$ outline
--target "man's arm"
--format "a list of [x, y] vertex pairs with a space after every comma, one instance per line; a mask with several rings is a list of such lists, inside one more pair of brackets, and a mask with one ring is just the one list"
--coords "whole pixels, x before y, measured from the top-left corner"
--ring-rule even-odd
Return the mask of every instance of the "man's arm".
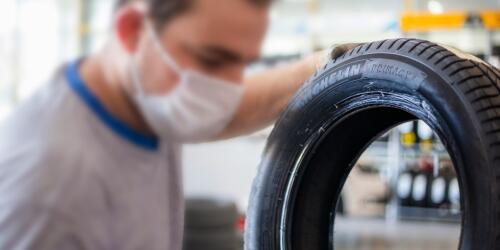
[[271, 69], [248, 77], [243, 81], [246, 86], [246, 92], [233, 120], [229, 125], [217, 139], [225, 139], [250, 133], [269, 126], [278, 116], [284, 109], [292, 97], [301, 86], [321, 65], [321, 54], [317, 53], [290, 64]]
[[246, 78], [244, 82], [247, 89], [244, 97], [232, 121], [229, 125], [216, 139], [226, 139], [251, 133], [270, 125], [274, 122], [287, 105], [292, 97], [306, 80], [330, 59], [338, 58], [351, 49], [361, 45], [352, 43], [353, 44], [343, 44], [335, 47], [329, 52], [324, 51], [315, 53], [303, 59], [296, 62], [260, 73]]

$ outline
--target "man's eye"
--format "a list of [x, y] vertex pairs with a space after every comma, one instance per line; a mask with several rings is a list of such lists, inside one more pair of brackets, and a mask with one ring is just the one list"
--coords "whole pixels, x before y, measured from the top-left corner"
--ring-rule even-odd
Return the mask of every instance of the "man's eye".
[[200, 56], [199, 59], [202, 65], [208, 69], [213, 70], [218, 69], [224, 66], [224, 62], [221, 60], [213, 58], [206, 57]]

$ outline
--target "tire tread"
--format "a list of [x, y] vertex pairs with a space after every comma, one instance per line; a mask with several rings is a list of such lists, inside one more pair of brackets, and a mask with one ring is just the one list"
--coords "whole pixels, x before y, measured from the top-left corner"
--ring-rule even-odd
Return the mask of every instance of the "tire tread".
[[[463, 96], [464, 96], [476, 113], [483, 135], [487, 136], [490, 141], [488, 150], [492, 164], [496, 167], [494, 175], [498, 180], [500, 180], [500, 135], [500, 70], [490, 65], [462, 58], [445, 48], [437, 44], [422, 40], [410, 38], [403, 39], [393, 39], [378, 41], [364, 45], [363, 54], [376, 53], [381, 51], [386, 52], [406, 53], [418, 58], [418, 60], [435, 66], [437, 70], [445, 72], [445, 76], [452, 80], [450, 84]], [[494, 189], [496, 193], [498, 205], [496, 207], [500, 208], [500, 186], [496, 185]], [[496, 233], [496, 245], [500, 245], [500, 228]], [[498, 214], [497, 221], [500, 225], [500, 211], [497, 211], [493, 214]], [[359, 55], [359, 53], [350, 53], [349, 58]], [[343, 58], [338, 61], [339, 64], [347, 58]], [[385, 43], [389, 46], [384, 47]]]

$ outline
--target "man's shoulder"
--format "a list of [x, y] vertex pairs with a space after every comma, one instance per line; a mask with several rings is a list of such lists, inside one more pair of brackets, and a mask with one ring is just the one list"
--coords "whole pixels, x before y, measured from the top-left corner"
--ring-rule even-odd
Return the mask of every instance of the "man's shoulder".
[[61, 79], [52, 79], [37, 90], [30, 98], [19, 104], [12, 114], [0, 123], [0, 179], [4, 180], [6, 184], [0, 187], [0, 194], [5, 197], [11, 196], [7, 193], [12, 193], [14, 199], [30, 199], [43, 201], [47, 196], [71, 187], [67, 181], [73, 178], [78, 170], [78, 164], [83, 164], [81, 158], [85, 155], [80, 138], [83, 136], [85, 125], [82, 121], [81, 112], [74, 99], [76, 99]]
[[78, 162], [77, 155], [69, 145], [63, 145], [56, 140], [50, 139], [37, 135], [33, 138], [19, 136], [17, 137], [23, 141], [13, 142], [11, 137], [7, 141], [4, 138], [0, 139], [0, 179], [4, 182], [0, 189], [0, 194], [4, 200], [8, 200], [13, 204], [36, 203], [49, 206], [57, 201], [50, 201], [49, 197], [60, 196], [56, 194], [62, 190], [66, 190], [71, 187], [69, 180], [75, 178], [76, 170], [73, 166]]
[[79, 127], [84, 126], [82, 120], [86, 114], [86, 110], [82, 106], [77, 97], [70, 89], [60, 69], [55, 73], [53, 77], [39, 88], [28, 98], [20, 103], [0, 124], [0, 146], [7, 144], [17, 144], [38, 139], [47, 141], [47, 143], [56, 142], [58, 138], [66, 138], [71, 139], [72, 134], [78, 134]]

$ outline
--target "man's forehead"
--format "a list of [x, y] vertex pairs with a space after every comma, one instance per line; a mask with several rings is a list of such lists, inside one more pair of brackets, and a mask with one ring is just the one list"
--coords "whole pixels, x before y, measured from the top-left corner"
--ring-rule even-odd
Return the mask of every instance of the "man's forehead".
[[191, 0], [191, 6], [190, 10], [196, 11], [199, 10], [203, 11], [204, 13], [217, 12], [223, 13], [224, 12], [231, 12], [240, 10], [244, 10], [244, 12], [249, 13], [253, 11], [258, 12], [263, 10], [267, 10], [269, 6], [264, 5], [255, 3], [259, 1], [253, 0]]
[[268, 21], [268, 9], [253, 4], [248, 0], [196, 0], [194, 5], [187, 15], [193, 20], [193, 28], [196, 33], [201, 44], [215, 52], [235, 52], [243, 55], [244, 60], [251, 60], [259, 54], [261, 44], [266, 32]]
[[213, 32], [221, 32], [227, 30], [239, 33], [247, 32], [252, 35], [264, 33], [267, 27], [268, 15], [268, 8], [257, 6], [259, 5], [252, 4], [250, 0], [196, 0], [190, 11], [189, 10], [190, 15], [200, 26]]

